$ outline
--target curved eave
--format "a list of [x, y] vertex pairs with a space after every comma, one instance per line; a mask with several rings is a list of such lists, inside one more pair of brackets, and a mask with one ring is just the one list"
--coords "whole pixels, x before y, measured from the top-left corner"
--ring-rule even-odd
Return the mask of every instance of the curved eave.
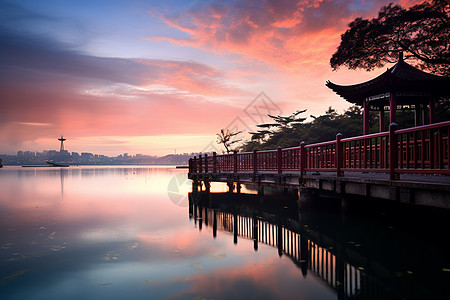
[[385, 73], [371, 80], [364, 83], [353, 85], [339, 85], [329, 81], [326, 82], [326, 86], [332, 90], [341, 97], [351, 103], [355, 104], [362, 105], [365, 98], [371, 96], [378, 94], [385, 93], [387, 88], [388, 90], [390, 85], [389, 82], [389, 76], [381, 76]]
[[326, 85], [337, 94], [349, 102], [354, 104], [363, 105], [364, 100], [368, 97], [384, 93], [401, 91], [418, 92], [429, 92], [436, 96], [450, 96], [450, 78], [430, 74], [417, 69], [403, 61], [399, 61], [396, 65], [386, 71], [378, 76], [368, 81], [353, 85], [339, 85], [327, 80]]

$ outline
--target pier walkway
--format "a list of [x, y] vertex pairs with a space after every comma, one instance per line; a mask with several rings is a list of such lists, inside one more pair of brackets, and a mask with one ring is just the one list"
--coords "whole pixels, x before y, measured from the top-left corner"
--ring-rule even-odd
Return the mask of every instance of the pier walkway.
[[299, 147], [262, 151], [218, 155], [214, 153], [192, 158], [189, 162], [189, 178], [196, 182], [202, 181], [207, 184], [212, 181], [225, 182], [229, 184], [241, 184], [274, 185], [297, 189], [305, 195], [299, 201], [305, 201], [310, 190], [323, 190], [345, 195], [358, 195], [393, 200], [409, 204], [433, 206], [450, 209], [450, 166], [449, 161], [450, 137], [450, 121], [398, 130], [398, 124], [390, 124], [389, 131], [349, 138], [345, 138], [340, 134], [336, 135], [336, 140], [309, 145], [302, 142]]

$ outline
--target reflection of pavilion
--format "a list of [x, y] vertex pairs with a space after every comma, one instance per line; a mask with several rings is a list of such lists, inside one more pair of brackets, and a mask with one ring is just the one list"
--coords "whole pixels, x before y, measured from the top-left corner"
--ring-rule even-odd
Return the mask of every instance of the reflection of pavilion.
[[[364, 245], [360, 245], [359, 241], [348, 237], [353, 235], [347, 234], [340, 218], [329, 223], [324, 231], [323, 219], [318, 219], [302, 212], [302, 217], [287, 216], [287, 209], [267, 210], [258, 205], [248, 209], [243, 202], [254, 204], [259, 202], [257, 195], [243, 195], [196, 192], [189, 195], [189, 213], [200, 229], [211, 226], [213, 237], [217, 237], [218, 230], [233, 233], [234, 243], [238, 243], [238, 238], [253, 240], [253, 247], [256, 252], [260, 243], [279, 249], [277, 254], [287, 256], [301, 269], [304, 276], [311, 272], [336, 291], [338, 299], [424, 299], [428, 297], [435, 299], [445, 299], [450, 290], [447, 286], [439, 283], [443, 278], [435, 279], [430, 271], [437, 266], [413, 260], [418, 259], [417, 253], [425, 254], [427, 263], [439, 261], [439, 265], [444, 264], [436, 253], [437, 258], [426, 256], [434, 251], [415, 246], [408, 248], [408, 242], [401, 246], [413, 250], [412, 254], [402, 252], [397, 237], [385, 238], [385, 232], [375, 232], [374, 237], [364, 233]], [[419, 268], [413, 265], [420, 264]]]

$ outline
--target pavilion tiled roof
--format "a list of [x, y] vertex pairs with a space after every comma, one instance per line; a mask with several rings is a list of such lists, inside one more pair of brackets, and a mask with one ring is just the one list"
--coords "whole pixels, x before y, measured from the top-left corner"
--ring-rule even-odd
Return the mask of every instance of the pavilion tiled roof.
[[437, 96], [450, 96], [450, 78], [431, 74], [420, 70], [412, 66], [400, 59], [394, 66], [388, 69], [380, 75], [368, 81], [362, 83], [351, 85], [340, 85], [327, 81], [326, 85], [341, 97], [354, 104], [363, 105], [364, 100], [368, 97], [386, 93], [397, 92], [417, 92], [428, 93]]

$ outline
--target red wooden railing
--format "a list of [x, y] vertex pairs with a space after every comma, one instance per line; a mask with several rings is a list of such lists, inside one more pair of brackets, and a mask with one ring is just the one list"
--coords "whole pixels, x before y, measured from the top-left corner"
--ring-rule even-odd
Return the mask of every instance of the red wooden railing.
[[337, 176], [343, 176], [345, 171], [358, 172], [375, 172], [390, 173], [390, 179], [397, 179], [400, 173], [419, 173], [450, 174], [449, 154], [450, 144], [450, 121], [439, 123], [399, 130], [398, 125], [394, 123], [390, 125], [389, 132], [385, 132], [349, 138], [345, 138], [340, 134], [336, 135], [336, 140], [309, 145], [302, 144], [298, 147], [283, 149], [279, 147], [275, 150], [246, 152], [221, 155], [200, 155], [189, 160], [189, 172], [194, 173], [218, 173], [229, 172], [236, 173], [251, 172], [255, 173], [262, 172], [278, 173], [289, 172], [302, 172], [311, 171], [336, 172]]

